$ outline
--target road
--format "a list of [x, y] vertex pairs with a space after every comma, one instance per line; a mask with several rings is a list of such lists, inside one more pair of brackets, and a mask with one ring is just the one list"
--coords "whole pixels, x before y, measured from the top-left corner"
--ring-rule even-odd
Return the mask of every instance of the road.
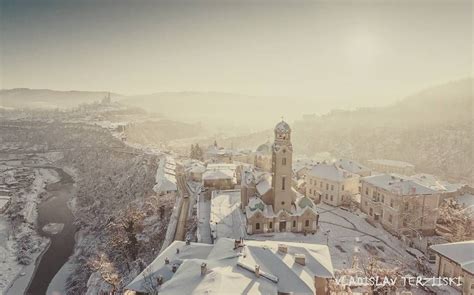
[[176, 176], [178, 188], [178, 192], [183, 199], [182, 205], [180, 209], [179, 217], [177, 226], [175, 234], [175, 240], [185, 241], [186, 231], [186, 223], [188, 218], [189, 206], [190, 201], [189, 194], [186, 183], [186, 181], [182, 166], [177, 166], [176, 172]]

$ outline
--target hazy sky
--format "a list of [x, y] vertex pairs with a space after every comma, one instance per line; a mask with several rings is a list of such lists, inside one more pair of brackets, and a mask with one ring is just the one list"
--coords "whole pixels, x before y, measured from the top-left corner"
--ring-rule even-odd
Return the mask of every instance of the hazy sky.
[[472, 1], [328, 1], [324, 2], [294, 1], [96, 1], [69, 0], [57, 1], [13, 1], [1, 0], [1, 88], [27, 87], [66, 90], [107, 90], [125, 94], [141, 94], [163, 91], [219, 91], [249, 94], [334, 99], [346, 105], [385, 104], [427, 86], [472, 75]]

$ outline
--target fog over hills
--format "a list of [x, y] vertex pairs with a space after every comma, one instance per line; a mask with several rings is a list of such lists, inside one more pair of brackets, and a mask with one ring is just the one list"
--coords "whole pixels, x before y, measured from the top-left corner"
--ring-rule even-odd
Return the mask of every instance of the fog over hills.
[[[110, 93], [105, 91], [61, 91], [46, 89], [44, 89], [14, 88], [16, 89], [4, 89], [0, 90], [0, 106], [14, 108], [46, 108], [50, 109], [55, 108], [68, 108], [75, 107], [83, 103], [90, 103], [96, 101], [98, 101]], [[119, 98], [121, 95], [114, 93], [109, 94], [114, 98]]]
[[[334, 110], [324, 115], [308, 115], [291, 123], [293, 131], [293, 145], [297, 153], [312, 156], [321, 152], [329, 152], [335, 157], [347, 157], [363, 161], [378, 158], [386, 158], [411, 162], [421, 171], [435, 174], [458, 181], [474, 183], [473, 174], [474, 152], [473, 139], [473, 79], [465, 79], [432, 87], [410, 96], [388, 107], [366, 108], [351, 111], [341, 110]], [[272, 124], [269, 129], [246, 136], [219, 139], [223, 145], [237, 147], [254, 148], [268, 139], [272, 138]]]

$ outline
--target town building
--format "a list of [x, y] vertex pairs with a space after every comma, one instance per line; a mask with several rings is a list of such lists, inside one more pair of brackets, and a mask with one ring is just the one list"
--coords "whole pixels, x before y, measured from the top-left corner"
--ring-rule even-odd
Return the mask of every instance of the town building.
[[462, 281], [462, 286], [460, 287], [462, 294], [469, 295], [474, 295], [474, 241], [470, 241], [433, 245], [429, 247], [436, 254], [436, 273], [438, 277], [448, 277], [452, 278], [461, 277]]
[[156, 183], [153, 190], [160, 195], [163, 195], [177, 192], [176, 168], [176, 164], [174, 159], [170, 156], [162, 156], [159, 163], [155, 178], [156, 178]]
[[202, 181], [202, 177], [206, 169], [205, 165], [201, 162], [197, 160], [192, 160], [192, 162], [188, 164], [185, 170], [188, 179], [193, 181], [200, 182]]
[[467, 186], [457, 183], [452, 183], [438, 179], [436, 176], [430, 174], [422, 173], [411, 175], [411, 179], [440, 193], [440, 202], [448, 198], [453, 198], [459, 196], [463, 194], [464, 190]]
[[359, 192], [359, 175], [352, 173], [341, 168], [335, 163], [328, 164], [326, 163], [320, 163], [313, 166], [306, 176], [306, 196], [311, 198], [318, 203], [321, 201], [333, 206], [339, 206], [350, 203], [352, 197]]
[[334, 273], [330, 253], [328, 247], [324, 245], [303, 243], [264, 241], [238, 240], [223, 238], [212, 244], [206, 244], [175, 241], [168, 247], [130, 283], [125, 288], [128, 294], [199, 294], [204, 293], [223, 294], [329, 294], [328, 280], [334, 278]]
[[351, 172], [351, 173], [359, 175], [360, 177], [364, 177], [372, 175], [371, 174], [371, 169], [355, 161], [349, 159], [345, 159], [341, 158], [335, 162], [336, 166], [347, 171]]
[[213, 190], [224, 190], [233, 189], [237, 183], [236, 178], [236, 164], [220, 163], [214, 164], [208, 164], [205, 171], [202, 176], [203, 185], [206, 189]]
[[313, 166], [319, 163], [314, 160], [308, 159], [297, 159], [293, 164], [293, 174], [297, 180], [301, 179], [305, 179], [306, 176]]
[[383, 225], [384, 228], [393, 233], [410, 235], [433, 234], [436, 227], [436, 223], [438, 214], [439, 193], [438, 192], [415, 181], [407, 176], [392, 174], [381, 174], [372, 176], [361, 178], [361, 210], [368, 215], [369, 220], [379, 222]]
[[368, 160], [368, 166], [374, 170], [381, 173], [395, 173], [405, 175], [413, 175], [415, 172], [415, 167], [413, 164], [401, 161], [382, 159]]
[[257, 171], [247, 171], [242, 174], [241, 195], [241, 205], [246, 215], [247, 223], [247, 234], [271, 232], [291, 231], [292, 232], [316, 232], [318, 225], [318, 215], [314, 202], [310, 199], [297, 193], [292, 186], [292, 158], [293, 148], [291, 142], [291, 130], [289, 126], [286, 122], [282, 121], [276, 125], [274, 130], [275, 138], [272, 148], [272, 163], [271, 174]]

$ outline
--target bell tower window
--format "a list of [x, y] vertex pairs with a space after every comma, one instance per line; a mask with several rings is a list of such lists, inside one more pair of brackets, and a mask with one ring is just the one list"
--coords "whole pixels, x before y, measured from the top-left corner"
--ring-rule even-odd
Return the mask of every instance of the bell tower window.
[[286, 178], [284, 175], [282, 178], [282, 190], [285, 190], [285, 184]]

